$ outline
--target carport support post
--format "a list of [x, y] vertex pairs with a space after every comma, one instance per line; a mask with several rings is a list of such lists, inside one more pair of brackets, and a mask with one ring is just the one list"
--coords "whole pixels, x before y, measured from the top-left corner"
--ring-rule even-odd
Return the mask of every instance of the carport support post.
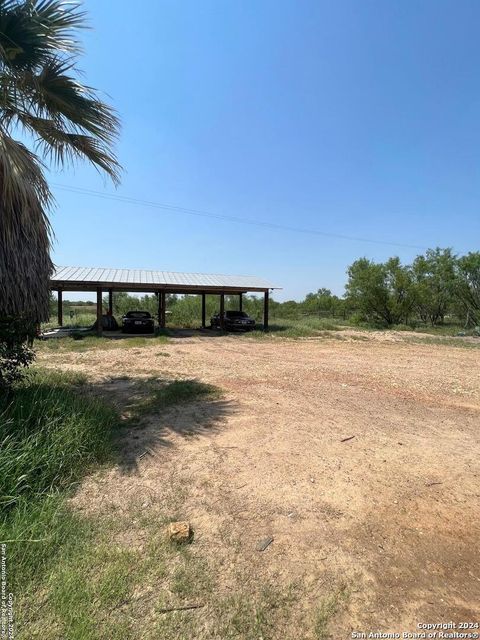
[[206, 294], [202, 292], [201, 297], [201, 312], [202, 328], [206, 328]]
[[97, 336], [101, 336], [103, 332], [102, 319], [102, 306], [103, 308], [102, 301], [102, 289], [98, 287], [97, 292]]
[[161, 318], [161, 303], [160, 292], [156, 290], [155, 295], [157, 299], [157, 317], [158, 325], [160, 328]]
[[269, 315], [269, 292], [267, 289], [264, 293], [264, 300], [263, 327], [264, 331], [268, 331]]
[[165, 291], [161, 291], [160, 294], [160, 328], [164, 330], [166, 323], [166, 296]]
[[241, 292], [239, 295], [239, 311], [242, 312], [243, 310], [243, 295]]
[[108, 311], [110, 316], [114, 315], [113, 314], [113, 291], [114, 290], [110, 289], [108, 291]]
[[61, 327], [63, 324], [63, 308], [62, 301], [63, 293], [61, 289], [59, 289], [57, 293], [58, 293], [57, 308], [57, 313], [58, 325]]
[[225, 298], [224, 293], [220, 294], [220, 327], [223, 331], [225, 327], [224, 316]]

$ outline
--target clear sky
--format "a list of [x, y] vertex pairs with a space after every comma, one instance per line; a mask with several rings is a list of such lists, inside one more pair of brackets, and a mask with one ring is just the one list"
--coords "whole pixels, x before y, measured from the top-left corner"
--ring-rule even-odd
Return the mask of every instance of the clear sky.
[[[480, 2], [476, 0], [176, 0], [87, 0], [85, 4], [92, 30], [84, 33], [86, 54], [80, 64], [89, 84], [105, 92], [123, 120], [118, 155], [125, 172], [117, 191], [94, 170], [83, 166], [49, 175], [53, 183], [293, 227], [422, 247], [449, 246], [460, 252], [479, 249], [480, 223]], [[300, 298], [324, 285], [341, 295], [348, 263], [363, 255], [380, 261], [394, 254], [409, 262], [419, 250], [243, 224], [67, 192], [54, 186], [58, 206], [52, 218], [55, 233], [54, 260], [59, 265], [117, 267], [260, 275], [285, 289], [276, 299]]]

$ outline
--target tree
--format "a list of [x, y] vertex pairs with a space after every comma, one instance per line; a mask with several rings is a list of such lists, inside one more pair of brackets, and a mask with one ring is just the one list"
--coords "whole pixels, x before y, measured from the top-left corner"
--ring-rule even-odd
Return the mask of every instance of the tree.
[[407, 322], [411, 311], [413, 302], [411, 286], [411, 277], [409, 268], [401, 265], [399, 258], [393, 257], [385, 263], [375, 263], [365, 258], [356, 261], [347, 269], [348, 281], [346, 287], [347, 296], [350, 301], [360, 312], [369, 321], [388, 326], [402, 321]]
[[[49, 318], [50, 296], [49, 282], [53, 267], [50, 257], [50, 230], [48, 214], [53, 198], [44, 174], [45, 165], [40, 157], [61, 166], [80, 158], [88, 160], [98, 169], [107, 173], [114, 181], [118, 181], [119, 166], [110, 148], [118, 132], [118, 120], [112, 109], [99, 99], [95, 91], [78, 80], [76, 62], [80, 49], [75, 30], [85, 26], [85, 16], [77, 4], [56, 0], [0, 0], [0, 384], [7, 387], [18, 378], [18, 371], [32, 361], [33, 353], [25, 345], [26, 338], [32, 340], [36, 324]], [[23, 141], [34, 138], [36, 153], [28, 148]]]
[[[78, 159], [85, 159], [118, 182], [119, 166], [111, 149], [118, 130], [118, 120], [112, 109], [99, 99], [95, 90], [79, 82], [76, 64], [80, 48], [76, 33], [78, 29], [85, 26], [85, 15], [78, 5], [57, 0], [0, 0], [0, 318], [5, 322], [10, 318], [24, 318], [29, 324], [47, 319], [49, 314], [49, 281], [53, 267], [50, 257], [50, 232], [48, 212], [52, 204], [52, 195], [45, 178], [42, 158], [62, 166]], [[28, 148], [23, 140], [34, 137], [35, 152]]]
[[330, 290], [326, 288], [319, 288], [316, 293], [309, 293], [306, 297], [303, 306], [308, 313], [315, 313], [321, 316], [330, 315], [334, 315], [335, 305], [338, 299], [336, 296], [333, 296]]
[[412, 270], [415, 304], [415, 308], [423, 322], [430, 322], [432, 326], [442, 322], [453, 299], [456, 283], [456, 259], [451, 249], [428, 249], [424, 255], [417, 256], [412, 265]]
[[458, 278], [455, 293], [460, 304], [464, 311], [467, 325], [480, 325], [480, 252], [471, 252], [457, 260], [457, 274]]

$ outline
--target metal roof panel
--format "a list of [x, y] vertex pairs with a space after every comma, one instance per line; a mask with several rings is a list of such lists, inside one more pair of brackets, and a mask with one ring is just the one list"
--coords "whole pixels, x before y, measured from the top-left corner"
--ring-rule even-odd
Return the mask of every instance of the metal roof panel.
[[151, 270], [73, 267], [57, 266], [51, 279], [52, 283], [60, 281], [61, 282], [109, 283], [123, 285], [133, 284], [138, 285], [144, 284], [149, 285], [165, 285], [185, 287], [216, 287], [252, 289], [279, 289], [262, 278], [254, 276], [172, 272], [167, 272]]

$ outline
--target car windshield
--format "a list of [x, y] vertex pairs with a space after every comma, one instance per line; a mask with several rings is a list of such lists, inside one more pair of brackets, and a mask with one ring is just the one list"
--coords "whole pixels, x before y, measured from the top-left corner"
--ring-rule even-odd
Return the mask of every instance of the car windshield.
[[149, 318], [151, 317], [149, 312], [139, 311], [131, 311], [127, 312], [126, 317], [131, 318]]
[[245, 313], [246, 312], [241, 311], [228, 311], [227, 310], [226, 315], [228, 318], [245, 318], [249, 316]]

